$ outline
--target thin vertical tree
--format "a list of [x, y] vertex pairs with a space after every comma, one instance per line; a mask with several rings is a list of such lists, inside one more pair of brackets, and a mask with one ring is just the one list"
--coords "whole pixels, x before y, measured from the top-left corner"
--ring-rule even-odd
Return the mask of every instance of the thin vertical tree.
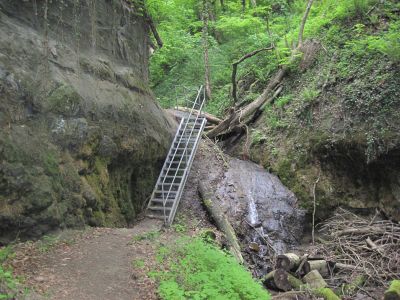
[[211, 90], [210, 69], [209, 62], [209, 52], [208, 54], [209, 46], [208, 38], [209, 34], [209, 0], [203, 0], [202, 18], [203, 20], [202, 36], [203, 42], [204, 63], [205, 69], [205, 86], [206, 98], [210, 100], [212, 95]]

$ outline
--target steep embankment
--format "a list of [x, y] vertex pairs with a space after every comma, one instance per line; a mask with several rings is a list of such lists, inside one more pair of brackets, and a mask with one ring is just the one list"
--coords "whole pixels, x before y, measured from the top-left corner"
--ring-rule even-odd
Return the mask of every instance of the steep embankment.
[[[355, 208], [380, 208], [388, 217], [400, 221], [400, 134], [400, 89], [399, 63], [392, 61], [380, 53], [365, 52], [364, 47], [356, 53], [357, 41], [353, 40], [355, 32], [352, 24], [342, 25], [342, 31], [325, 37], [318, 41], [309, 41], [304, 48], [305, 52], [300, 67], [293, 70], [283, 83], [283, 91], [274, 104], [268, 106], [254, 125], [251, 134], [250, 158], [276, 173], [280, 178], [302, 201], [307, 208], [311, 208], [314, 195], [317, 202], [317, 216], [324, 218], [336, 207], [340, 205]], [[235, 148], [237, 154], [247, 153], [244, 140], [241, 145]]]
[[58, 227], [92, 225], [127, 225], [141, 210], [146, 198], [151, 191], [171, 138], [172, 124], [155, 102], [148, 86], [148, 30], [144, 20], [123, 1], [50, 1], [47, 8], [46, 2], [9, 1], [0, 3], [0, 139], [0, 242], [6, 242], [19, 237], [36, 237]]

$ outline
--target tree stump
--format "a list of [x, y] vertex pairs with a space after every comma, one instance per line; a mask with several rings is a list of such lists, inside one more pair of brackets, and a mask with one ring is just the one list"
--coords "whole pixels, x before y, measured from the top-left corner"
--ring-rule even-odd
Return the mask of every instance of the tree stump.
[[315, 289], [319, 289], [327, 287], [327, 284], [321, 275], [317, 270], [313, 270], [307, 274], [303, 277], [303, 281], [311, 287], [309, 288]]
[[299, 266], [300, 262], [300, 260], [299, 256], [293, 253], [288, 253], [284, 254], [278, 255], [276, 263], [276, 267], [277, 269], [281, 268], [287, 271], [289, 271]]

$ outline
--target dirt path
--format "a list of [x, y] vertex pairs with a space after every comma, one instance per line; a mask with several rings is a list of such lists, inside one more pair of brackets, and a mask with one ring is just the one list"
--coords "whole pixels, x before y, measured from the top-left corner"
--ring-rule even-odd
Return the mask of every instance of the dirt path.
[[10, 263], [16, 274], [25, 277], [25, 284], [33, 291], [26, 297], [21, 296], [20, 299], [40, 300], [45, 299], [106, 300], [158, 299], [156, 293], [157, 287], [155, 282], [148, 277], [148, 272], [157, 268], [156, 257], [157, 249], [161, 245], [170, 243], [183, 234], [179, 231], [184, 229], [184, 235], [193, 235], [203, 228], [211, 226], [201, 205], [197, 192], [197, 182], [202, 179], [217, 180], [223, 175], [223, 160], [214, 152], [212, 144], [203, 142], [196, 156], [177, 214], [175, 224], [180, 224], [180, 230], [173, 227], [167, 230], [162, 228], [162, 222], [154, 219], [143, 219], [131, 228], [90, 228], [84, 231], [67, 231], [35, 243], [23, 243], [16, 246], [16, 254]]
[[[44, 250], [40, 244], [29, 254], [27, 248], [22, 245], [17, 249], [14, 261], [14, 270], [26, 278], [26, 284], [34, 289], [37, 293], [32, 293], [27, 299], [119, 299], [123, 300], [140, 299], [156, 299], [154, 282], [148, 278], [146, 272], [150, 268], [156, 252], [157, 243], [145, 239], [160, 231], [162, 225], [160, 221], [148, 219], [144, 219], [131, 229], [123, 228], [119, 229], [103, 228], [90, 229], [82, 233], [75, 232], [67, 239], [58, 241], [48, 250]], [[162, 239], [167, 238], [168, 232]]]

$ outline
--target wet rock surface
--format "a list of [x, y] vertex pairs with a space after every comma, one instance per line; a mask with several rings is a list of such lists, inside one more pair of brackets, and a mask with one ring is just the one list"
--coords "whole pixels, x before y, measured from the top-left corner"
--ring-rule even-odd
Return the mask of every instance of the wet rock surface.
[[202, 141], [194, 161], [178, 210], [178, 214], [183, 212], [193, 214], [193, 218], [201, 218], [203, 226], [210, 226], [208, 216], [202, 206], [202, 201], [197, 192], [198, 182], [206, 182], [210, 184], [215, 192], [216, 202], [226, 214], [240, 241], [242, 252], [246, 261], [253, 271], [256, 277], [260, 277], [272, 269], [271, 259], [273, 254], [283, 253], [298, 246], [302, 237], [305, 224], [305, 211], [298, 207], [297, 199], [293, 193], [281, 183], [278, 177], [268, 172], [257, 164], [247, 161], [236, 159], [222, 153], [215, 144], [209, 141]]
[[281, 254], [298, 245], [303, 232], [305, 217], [305, 211], [297, 207], [297, 199], [293, 193], [283, 185], [277, 176], [269, 173], [264, 169], [254, 163], [237, 159], [230, 159], [228, 168], [221, 182], [217, 184], [216, 197], [221, 200], [221, 204], [243, 242], [247, 252], [259, 275], [266, 272], [271, 266], [266, 262], [271, 254]]

